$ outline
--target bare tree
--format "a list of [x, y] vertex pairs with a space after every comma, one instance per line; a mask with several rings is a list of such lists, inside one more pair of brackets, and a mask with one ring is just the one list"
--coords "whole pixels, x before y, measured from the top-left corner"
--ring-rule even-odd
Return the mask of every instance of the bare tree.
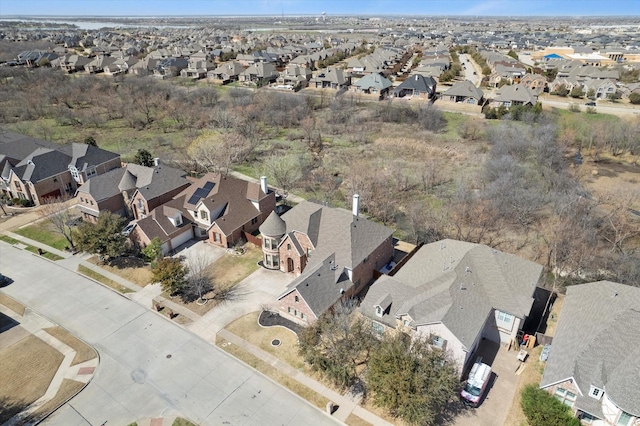
[[57, 232], [61, 233], [67, 241], [71, 249], [75, 249], [75, 248], [72, 224], [76, 218], [76, 216], [72, 214], [70, 209], [72, 197], [67, 195], [61, 196], [45, 198], [38, 212], [40, 216], [47, 219], [56, 228]]
[[282, 189], [285, 194], [297, 184], [302, 177], [303, 171], [307, 162], [307, 159], [300, 155], [290, 154], [292, 155], [273, 155], [269, 157], [263, 162], [264, 173], [275, 182], [276, 186]]
[[186, 278], [186, 284], [183, 290], [184, 294], [187, 300], [196, 300], [198, 304], [205, 304], [208, 300], [204, 296], [214, 288], [212, 277], [207, 273], [207, 269], [213, 260], [206, 252], [200, 251], [195, 254], [191, 254], [186, 260], [185, 262], [189, 272]]

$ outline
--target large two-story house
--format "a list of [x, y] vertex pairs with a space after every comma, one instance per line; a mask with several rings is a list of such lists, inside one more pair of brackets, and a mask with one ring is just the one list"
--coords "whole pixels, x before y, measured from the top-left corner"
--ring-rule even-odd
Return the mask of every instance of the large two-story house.
[[184, 171], [159, 164], [153, 167], [147, 167], [136, 164], [128, 164], [124, 167], [116, 169], [95, 177], [79, 188], [75, 194], [84, 220], [95, 222], [101, 212], [108, 211], [127, 217], [142, 219], [153, 209], [169, 201], [180, 192], [188, 187], [190, 183], [187, 179]]
[[[155, 237], [161, 238], [164, 252], [170, 251], [192, 238], [207, 239], [210, 243], [224, 247], [231, 247], [246, 240], [246, 234], [254, 233], [275, 208], [276, 201], [275, 192], [268, 188], [266, 177], [261, 178], [260, 183], [251, 182], [218, 173], [208, 173], [181, 192], [174, 199], [155, 208], [143, 218], [137, 221], [137, 225], [130, 237], [141, 246], [145, 246]], [[136, 195], [132, 204], [136, 206]]]
[[2, 184], [2, 192], [9, 197], [28, 200], [39, 206], [47, 199], [67, 194], [72, 195], [78, 187], [93, 177], [107, 172], [121, 166], [120, 155], [90, 145], [77, 143], [61, 146], [37, 140], [13, 133], [3, 132], [0, 136], [0, 160]]
[[433, 345], [450, 351], [462, 373], [475, 358], [475, 354], [482, 339], [505, 344], [515, 340], [533, 306], [535, 292], [543, 271], [542, 266], [514, 255], [504, 253], [483, 245], [447, 239], [422, 246], [393, 276], [383, 274], [370, 288], [360, 306], [360, 312], [371, 321], [374, 332], [381, 334], [389, 332], [405, 332], [416, 338], [428, 339]]
[[356, 196], [352, 211], [330, 207], [306, 201], [297, 205], [280, 217], [273, 212], [260, 228], [263, 241], [263, 266], [297, 276], [294, 280], [278, 298], [279, 309], [284, 316], [303, 324], [311, 323], [340, 300], [355, 296], [373, 282], [375, 272], [389, 263], [393, 258], [394, 250], [391, 229], [362, 217], [358, 211], [358, 200]]

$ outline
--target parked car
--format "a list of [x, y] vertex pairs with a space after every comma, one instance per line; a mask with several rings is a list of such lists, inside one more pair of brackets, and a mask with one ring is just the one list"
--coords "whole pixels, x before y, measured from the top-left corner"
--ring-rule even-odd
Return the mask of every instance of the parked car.
[[0, 273], [0, 286], [4, 286], [10, 284], [11, 282], [11, 280], [6, 276]]
[[463, 400], [475, 407], [479, 405], [483, 395], [487, 387], [491, 373], [491, 367], [483, 362], [481, 357], [478, 357], [471, 370], [461, 394]]
[[586, 102], [585, 104], [586, 106], [590, 106], [594, 107], [596, 106], [596, 102], [592, 102], [594, 101], [590, 102]]
[[129, 236], [129, 235], [135, 227], [136, 227], [137, 223], [133, 222], [131, 223], [130, 223], [123, 229], [121, 233], [125, 236]]

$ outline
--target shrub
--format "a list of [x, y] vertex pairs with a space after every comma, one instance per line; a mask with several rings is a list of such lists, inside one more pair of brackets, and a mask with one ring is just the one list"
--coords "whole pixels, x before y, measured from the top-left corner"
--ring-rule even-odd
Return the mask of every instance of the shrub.
[[629, 95], [629, 99], [630, 103], [635, 104], [640, 104], [640, 93], [634, 92]]
[[569, 107], [569, 111], [574, 112], [580, 112], [580, 106], [574, 103], [570, 103]]
[[33, 201], [25, 199], [20, 199], [20, 201], [19, 202], [22, 207], [30, 207], [34, 206], [34, 205]]
[[565, 405], [546, 391], [538, 388], [536, 385], [528, 385], [523, 390], [521, 396], [521, 406], [530, 426], [580, 426], [580, 420], [574, 417], [569, 407]]

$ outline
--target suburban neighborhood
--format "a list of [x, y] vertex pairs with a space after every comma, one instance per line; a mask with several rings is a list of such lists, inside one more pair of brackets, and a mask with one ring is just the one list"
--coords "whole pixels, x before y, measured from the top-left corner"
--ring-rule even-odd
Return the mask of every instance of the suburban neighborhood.
[[524, 17], [333, 14], [285, 14], [284, 7], [267, 15], [168, 17], [35, 17], [0, 14], [0, 363], [0, 423], [68, 425], [451, 425], [455, 426], [640, 425], [640, 351], [632, 344], [640, 324], [640, 136], [640, 37], [638, 16]]

